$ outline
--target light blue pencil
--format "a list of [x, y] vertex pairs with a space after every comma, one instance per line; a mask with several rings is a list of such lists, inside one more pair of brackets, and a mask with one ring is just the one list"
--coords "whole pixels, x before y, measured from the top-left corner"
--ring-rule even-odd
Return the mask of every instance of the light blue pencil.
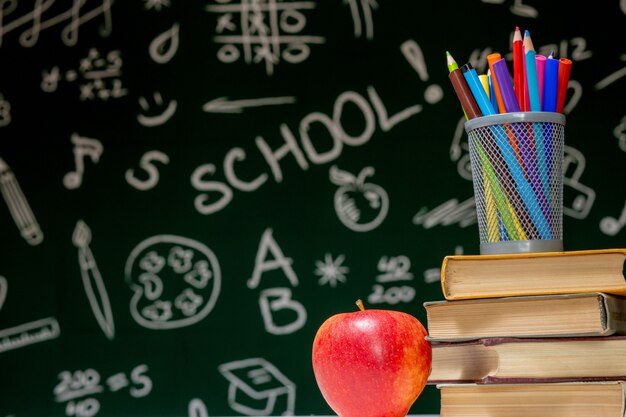
[[475, 99], [480, 109], [483, 116], [497, 114], [488, 97], [484, 89], [476, 71], [470, 63], [467, 63], [460, 68]]
[[525, 30], [524, 45], [526, 69], [526, 74], [529, 94], [530, 108], [531, 111], [541, 111], [541, 104], [539, 92], [535, 57], [536, 53], [528, 30]]

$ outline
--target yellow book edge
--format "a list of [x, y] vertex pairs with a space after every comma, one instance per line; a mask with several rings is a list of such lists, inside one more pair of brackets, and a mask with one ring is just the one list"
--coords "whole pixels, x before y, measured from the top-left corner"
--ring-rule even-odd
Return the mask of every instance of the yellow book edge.
[[[568, 251], [552, 252], [537, 252], [483, 255], [449, 255], [444, 257], [440, 272], [440, 282], [443, 295], [446, 300], [456, 300], [473, 299], [477, 297], [471, 295], [463, 296], [462, 295], [451, 297], [446, 288], [446, 270], [449, 260], [481, 260], [514, 259], [541, 258], [574, 256], [604, 254], [612, 254], [616, 253], [626, 255], [626, 248], [607, 248], [605, 249], [595, 249]], [[513, 292], [504, 292], [491, 294], [487, 296], [481, 296], [481, 298], [496, 298], [523, 295], [556, 295], [566, 293], [572, 294], [589, 293], [590, 289], [556, 289], [554, 290], [544, 290], [536, 292], [521, 293]], [[597, 287], [592, 292], [605, 292], [616, 295], [621, 295], [626, 296], [626, 289], [622, 290], [606, 287]]]

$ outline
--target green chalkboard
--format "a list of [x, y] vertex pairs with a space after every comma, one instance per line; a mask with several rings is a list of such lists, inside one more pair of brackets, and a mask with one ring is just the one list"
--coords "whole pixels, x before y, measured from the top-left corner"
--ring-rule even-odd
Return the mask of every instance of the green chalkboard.
[[[536, 51], [574, 60], [565, 109], [564, 247], [568, 250], [625, 246], [626, 119], [623, 33], [626, 11], [623, 0], [578, 6], [566, 1], [550, 2], [506, 0], [434, 1], [117, 0], [0, 1], [0, 382], [0, 416], [119, 416], [332, 415], [317, 388], [311, 366], [311, 346], [316, 330], [329, 315], [356, 310], [355, 299], [362, 298], [367, 308], [404, 310], [426, 323], [422, 302], [442, 299], [438, 271], [445, 254], [478, 254], [479, 241], [463, 115], [447, 76], [444, 51], [450, 50], [460, 64], [471, 62], [479, 73], [486, 73], [488, 53], [499, 52], [510, 61], [512, 32], [516, 25], [531, 31]], [[411, 414], [438, 414], [439, 392], [429, 385], [411, 409]]]

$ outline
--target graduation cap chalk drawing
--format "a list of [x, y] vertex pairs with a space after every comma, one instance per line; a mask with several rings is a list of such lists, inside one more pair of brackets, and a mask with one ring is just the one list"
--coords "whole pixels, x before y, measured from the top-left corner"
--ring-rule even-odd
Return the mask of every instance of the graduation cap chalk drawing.
[[250, 358], [220, 365], [218, 369], [230, 383], [228, 394], [229, 405], [232, 409], [245, 415], [277, 415], [276, 409], [284, 407], [283, 415], [294, 415], [296, 385], [286, 377], [272, 364], [262, 358]]

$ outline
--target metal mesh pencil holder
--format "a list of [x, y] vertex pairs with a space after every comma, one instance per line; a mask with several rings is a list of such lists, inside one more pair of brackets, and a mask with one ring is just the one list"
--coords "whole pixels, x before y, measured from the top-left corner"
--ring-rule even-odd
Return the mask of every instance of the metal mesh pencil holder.
[[480, 254], [488, 254], [558, 251], [563, 251], [563, 161], [565, 116], [559, 113], [547, 112], [515, 112], [475, 118], [464, 123], [469, 139], [470, 159], [480, 238]]

